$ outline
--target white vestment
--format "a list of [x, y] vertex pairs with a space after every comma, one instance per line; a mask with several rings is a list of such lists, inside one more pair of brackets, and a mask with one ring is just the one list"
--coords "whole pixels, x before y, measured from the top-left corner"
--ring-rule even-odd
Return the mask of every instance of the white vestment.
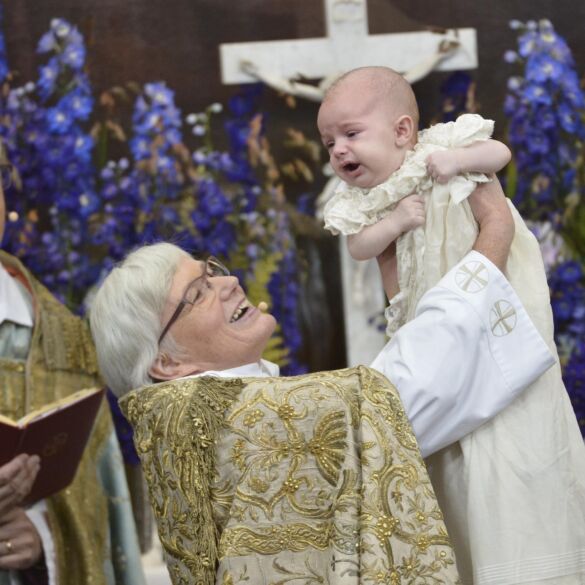
[[[488, 423], [429, 459], [430, 475], [456, 551], [459, 570], [465, 585], [514, 585], [518, 584], [575, 585], [585, 583], [585, 447], [563, 382], [553, 337], [553, 325], [548, 286], [538, 243], [514, 207], [510, 204], [515, 223], [515, 235], [507, 265], [508, 278], [540, 333], [555, 356], [555, 364], [509, 407]], [[420, 134], [420, 144], [406, 158], [402, 167], [383, 184], [372, 189], [377, 201], [389, 196], [384, 209], [376, 202], [376, 221], [388, 213], [398, 200], [414, 191], [428, 195], [426, 226], [404, 235], [397, 242], [398, 271], [401, 293], [392, 300], [388, 309], [390, 334], [404, 320], [412, 317], [419, 296], [436, 282], [470, 250], [477, 236], [477, 227], [466, 198], [475, 186], [476, 175], [457, 177], [446, 185], [433, 185], [426, 174], [425, 157], [434, 150], [468, 145], [470, 137], [486, 139], [492, 123], [474, 115], [463, 115], [454, 123], [436, 125]], [[508, 337], [517, 322], [514, 309], [503, 299], [494, 305], [490, 317], [495, 336]], [[471, 296], [481, 293], [489, 276], [482, 264], [468, 263], [458, 277], [458, 283]], [[370, 195], [362, 191], [360, 202], [362, 211]], [[515, 351], [527, 353], [529, 349], [521, 344]], [[351, 187], [348, 191], [354, 199], [358, 191]], [[347, 206], [347, 195], [338, 198]], [[338, 202], [333, 210], [342, 210]]]

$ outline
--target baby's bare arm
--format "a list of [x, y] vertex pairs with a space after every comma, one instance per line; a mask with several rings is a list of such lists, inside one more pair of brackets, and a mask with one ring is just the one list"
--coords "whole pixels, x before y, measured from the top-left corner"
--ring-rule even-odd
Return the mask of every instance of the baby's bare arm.
[[378, 264], [382, 279], [383, 285], [386, 295], [389, 300], [393, 298], [399, 291], [396, 255], [396, 245], [393, 241], [377, 258]]
[[397, 227], [391, 213], [376, 223], [369, 226], [364, 227], [359, 233], [348, 236], [348, 247], [350, 254], [357, 261], [366, 260], [376, 257], [383, 252], [385, 248], [399, 236], [401, 232]]
[[356, 260], [365, 260], [379, 256], [393, 242], [403, 233], [424, 224], [425, 216], [424, 199], [418, 195], [412, 195], [401, 200], [393, 211], [376, 223], [365, 227], [359, 233], [348, 236], [348, 248], [351, 256]]
[[511, 151], [505, 144], [496, 140], [491, 139], [484, 141], [479, 141], [466, 147], [455, 149], [456, 155], [459, 161], [460, 172], [479, 172], [487, 174], [496, 173], [509, 163], [511, 159]]
[[475, 218], [479, 224], [479, 234], [473, 248], [488, 258], [504, 273], [508, 256], [515, 231], [514, 222], [505, 195], [497, 178], [493, 177], [492, 182], [479, 185], [469, 197], [469, 202]]
[[492, 139], [484, 141], [478, 141], [466, 147], [456, 148], [432, 153], [426, 158], [428, 174], [439, 183], [446, 183], [455, 175], [466, 172], [476, 172], [490, 174], [497, 172], [503, 168], [511, 160], [511, 153], [508, 147], [501, 142]]

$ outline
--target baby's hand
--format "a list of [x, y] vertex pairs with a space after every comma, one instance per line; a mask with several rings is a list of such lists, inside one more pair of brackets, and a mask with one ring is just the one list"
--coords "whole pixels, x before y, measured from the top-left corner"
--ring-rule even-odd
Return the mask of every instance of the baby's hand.
[[427, 171], [431, 178], [442, 184], [446, 184], [449, 180], [460, 172], [456, 154], [454, 150], [445, 150], [431, 153], [426, 159]]
[[400, 233], [403, 233], [424, 225], [425, 219], [425, 204], [424, 199], [420, 195], [414, 194], [400, 200], [391, 214]]

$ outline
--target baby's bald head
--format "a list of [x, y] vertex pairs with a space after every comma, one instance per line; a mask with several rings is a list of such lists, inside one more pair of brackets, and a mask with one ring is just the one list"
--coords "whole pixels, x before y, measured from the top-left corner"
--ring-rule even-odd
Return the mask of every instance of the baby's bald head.
[[340, 78], [329, 89], [319, 110], [317, 122], [322, 141], [327, 148], [333, 169], [340, 178], [350, 185], [365, 189], [369, 189], [383, 182], [401, 166], [408, 150], [414, 147], [417, 139], [418, 109], [412, 90], [404, 78], [392, 70], [384, 67], [365, 67], [351, 71]]
[[371, 100], [375, 103], [388, 107], [393, 118], [406, 114], [412, 118], [415, 128], [418, 128], [419, 115], [417, 103], [412, 88], [402, 75], [387, 67], [377, 66], [356, 68], [344, 74], [335, 81], [328, 89], [323, 100], [323, 104], [345, 92], [356, 92], [362, 95], [365, 101]]

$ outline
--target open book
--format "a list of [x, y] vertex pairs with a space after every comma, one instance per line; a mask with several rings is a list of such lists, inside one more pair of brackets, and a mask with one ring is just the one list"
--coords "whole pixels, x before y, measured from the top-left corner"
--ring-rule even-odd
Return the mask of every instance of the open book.
[[58, 492], [70, 484], [74, 477], [79, 463], [88, 440], [105, 390], [93, 388], [79, 391], [30, 413], [17, 421], [13, 421], [5, 416], [0, 415], [0, 465], [5, 464], [17, 455], [23, 453], [41, 456], [40, 470], [30, 493], [24, 500], [23, 505], [27, 505]]

